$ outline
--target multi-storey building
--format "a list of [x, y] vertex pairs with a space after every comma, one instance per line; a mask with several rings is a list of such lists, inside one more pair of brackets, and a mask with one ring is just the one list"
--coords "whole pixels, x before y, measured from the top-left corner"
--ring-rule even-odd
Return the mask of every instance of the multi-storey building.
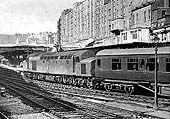
[[60, 17], [60, 32], [62, 42], [73, 43], [91, 38], [93, 38], [96, 44], [100, 43], [100, 45], [106, 45], [126, 43], [135, 42], [152, 42], [151, 32], [153, 29], [153, 33], [157, 33], [162, 41], [169, 41], [166, 39], [170, 39], [170, 32], [169, 34], [170, 28], [169, 29], [170, 21], [170, 0], [83, 0], [85, 1], [75, 3], [72, 9], [68, 9], [63, 11]]
[[128, 30], [125, 30], [121, 32], [121, 43], [139, 42], [151, 42], [150, 39], [150, 30], [149, 30], [151, 26], [151, 6], [152, 2], [145, 1], [139, 5], [135, 5], [135, 3], [133, 3], [130, 15], [131, 15], [130, 20], [129, 26], [130, 25]]
[[151, 22], [153, 32], [157, 34], [160, 40], [159, 42], [170, 42], [170, 0], [155, 0], [155, 2], [153, 4], [151, 10], [152, 8], [152, 24]]
[[72, 41], [73, 37], [73, 9], [66, 9], [68, 10], [64, 10], [61, 15], [60, 18], [59, 23], [60, 21], [60, 29], [61, 31], [60, 30], [61, 40], [61, 44], [63, 42], [67, 42], [67, 43], [71, 41]]

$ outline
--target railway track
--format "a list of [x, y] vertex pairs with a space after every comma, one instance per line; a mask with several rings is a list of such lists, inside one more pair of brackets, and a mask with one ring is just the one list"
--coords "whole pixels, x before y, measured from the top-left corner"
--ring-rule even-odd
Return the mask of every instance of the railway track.
[[[15, 85], [19, 85], [22, 84], [23, 83], [23, 79], [17, 79], [16, 76], [12, 77], [6, 76], [3, 75], [5, 80], [6, 79], [11, 79], [7, 81], [13, 80], [13, 84], [14, 82], [16, 83], [12, 85], [15, 90], [23, 90], [25, 86], [26, 87], [32, 89], [28, 92], [32, 92], [41, 93], [47, 97], [48, 97], [55, 100], [56, 99], [53, 94], [52, 96], [51, 94], [52, 93], [56, 95], [66, 95], [68, 101], [71, 100], [75, 102], [79, 102], [75, 104], [79, 107], [74, 107], [74, 110], [70, 111], [66, 111], [51, 109], [52, 108], [45, 110], [48, 111], [54, 115], [63, 119], [81, 119], [79, 118], [88, 119], [106, 119], [111, 118], [115, 119], [120, 118], [120, 119], [127, 118], [132, 118], [132, 115], [136, 115], [143, 118], [147, 117], [152, 118], [158, 118], [156, 117], [150, 116], [142, 114], [139, 112], [131, 111], [113, 107], [111, 106], [106, 105], [93, 102], [92, 101], [82, 100], [82, 98], [87, 98], [96, 100], [98, 99], [93, 97], [105, 97], [103, 98], [97, 100], [109, 101], [116, 101], [114, 100], [121, 101], [136, 101], [142, 103], [140, 102], [151, 104], [152, 102], [152, 97], [148, 97], [144, 96], [141, 99], [141, 96], [135, 95], [130, 96], [126, 94], [111, 92], [102, 91], [98, 90], [92, 90], [81, 88], [77, 88], [77, 87], [59, 84], [46, 82], [40, 81], [34, 81], [34, 83], [49, 91], [50, 93], [47, 92], [47, 93], [43, 90], [38, 88], [30, 83], [29, 84], [25, 82], [24, 87], [20, 86], [18, 86], [16, 89]], [[168, 100], [161, 104], [164, 105], [169, 104]], [[91, 95], [91, 97], [88, 96]], [[112, 100], [109, 99], [113, 98], [112, 99]]]
[[[123, 118], [124, 116], [117, 115], [113, 113], [109, 113], [98, 109], [90, 108], [89, 107], [84, 105], [84, 106], [73, 107], [69, 106], [63, 107], [63, 103], [60, 105], [54, 106], [55, 104], [59, 102], [55, 100], [57, 99], [46, 95], [44, 95], [40, 94], [40, 90], [39, 92], [34, 91], [36, 90], [30, 89], [29, 90], [25, 84], [19, 80], [19, 83], [14, 82], [14, 80], [11, 81], [10, 79], [7, 79], [11, 77], [4, 76], [3, 80], [4, 78], [3, 84], [1, 81], [1, 85], [3, 85], [6, 87], [8, 87], [8, 89], [16, 93], [21, 96], [25, 99], [35, 104], [39, 107], [43, 109], [48, 112], [56, 112], [52, 114], [54, 114], [59, 117], [61, 118], [73, 118], [73, 116], [77, 118], [91, 118], [95, 119], [108, 118], [114, 118], [116, 117]], [[48, 100], [44, 100], [44, 98], [46, 99]], [[51, 101], [46, 101], [49, 100]], [[72, 109], [67, 109], [70, 108]], [[30, 86], [28, 87], [30, 88]], [[9, 85], [6, 85], [7, 84]], [[71, 114], [71, 117], [70, 116]]]
[[[22, 97], [23, 98], [33, 103], [37, 106], [43, 109], [45, 109], [45, 111], [55, 112], [54, 114], [59, 117], [62, 118], [69, 118], [67, 119], [73, 118], [73, 116], [77, 118], [91, 118], [95, 119], [108, 118], [116, 118], [114, 117], [124, 118], [124, 116], [117, 115], [113, 113], [109, 113], [98, 109], [90, 108], [84, 105], [85, 106], [78, 106], [78, 107], [71, 105], [66, 105], [60, 102], [56, 101], [56, 97], [55, 99], [52, 97], [42, 94], [39, 93], [41, 92], [36, 92], [35, 90], [31, 89], [29, 89], [30, 87], [31, 86], [27, 87], [28, 84], [26, 83], [24, 83], [20, 80], [18, 80], [19, 82], [15, 82], [17, 81], [17, 79], [13, 78], [9, 76], [5, 76], [1, 74], [1, 80], [4, 79], [1, 82], [1, 85], [3, 85], [9, 89], [10, 90], [16, 93]], [[65, 102], [64, 100], [63, 102]], [[70, 116], [71, 114], [71, 118]]]
[[[88, 90], [83, 88], [81, 89], [76, 87], [66, 86], [68, 85], [55, 84], [55, 87], [53, 84], [49, 84], [49, 86], [47, 86], [48, 85], [47, 82], [45, 82], [43, 83], [46, 83], [46, 86], [42, 84], [43, 82], [42, 82], [38, 84], [38, 80], [37, 82], [35, 81], [36, 84], [41, 86], [47, 90], [50, 92], [54, 93], [55, 95], [63, 97], [69, 99], [68, 101], [71, 100], [78, 105], [83, 108], [87, 108], [90, 110], [94, 110], [101, 113], [102, 112], [106, 114], [107, 112], [108, 117], [110, 116], [117, 115], [113, 118], [122, 118], [120, 117], [127, 118], [132, 118], [132, 115], [136, 115], [140, 117], [147, 118], [145, 117], [154, 118], [159, 118], [157, 117], [148, 115], [141, 113], [143, 112], [137, 111], [132, 111], [124, 109], [122, 109], [103, 104], [97, 103], [90, 101], [86, 101], [89, 99], [91, 99], [97, 101], [104, 101], [109, 102], [107, 101], [114, 102], [120, 102], [132, 103], [132, 105], [140, 105], [142, 100], [141, 98], [139, 103], [133, 101], [137, 101], [137, 96], [136, 99], [132, 100], [133, 96], [130, 98], [125, 99], [121, 99], [124, 94], [118, 94], [116, 93], [113, 98], [109, 97], [109, 100], [106, 94], [106, 96], [102, 95], [103, 98], [99, 98], [97, 97], [101, 97], [101, 95], [97, 93], [93, 94], [94, 93], [92, 90], [85, 91]], [[143, 103], [146, 103], [146, 99], [142, 99], [144, 100]], [[150, 103], [150, 105], [153, 105], [151, 102]], [[169, 104], [168, 100], [167, 103], [168, 104]], [[131, 101], [128, 100], [130, 99]], [[164, 105], [166, 104], [165, 102]], [[144, 104], [147, 105], [149, 104]], [[152, 108], [151, 106], [149, 107]], [[108, 93], [107, 91], [106, 93]], [[108, 95], [110, 96], [110, 94]], [[125, 96], [124, 98], [126, 98]], [[90, 92], [91, 91], [91, 94]], [[92, 96], [89, 96], [90, 95]], [[83, 100], [84, 99], [86, 100]], [[131, 102], [132, 101], [134, 102]]]
[[0, 113], [0, 119], [9, 119], [6, 115], [1, 112]]
[[[61, 94], [71, 95], [80, 97], [85, 98], [97, 99], [103, 101], [109, 101], [114, 102], [112, 101], [117, 101], [121, 102], [122, 101], [126, 101], [130, 103], [131, 102], [135, 103], [135, 102], [139, 104], [141, 103], [146, 104], [151, 107], [152, 106], [154, 102], [154, 98], [152, 96], [134, 95], [130, 95], [123, 93], [114, 92], [110, 92], [98, 90], [92, 90], [84, 88], [79, 88], [72, 86], [65, 85], [52, 83], [49, 83], [50, 87], [49, 89], [48, 86], [43, 85], [43, 89], [44, 88], [56, 94], [56, 93]], [[170, 106], [170, 99], [160, 98], [159, 97], [159, 102], [161, 107], [168, 106]], [[41, 83], [37, 83], [35, 80], [34, 82], [41, 86]], [[99, 98], [99, 97], [103, 97], [104, 98]], [[43, 83], [43, 81], [42, 80], [42, 85]], [[48, 83], [46, 82], [44, 82], [44, 83]]]

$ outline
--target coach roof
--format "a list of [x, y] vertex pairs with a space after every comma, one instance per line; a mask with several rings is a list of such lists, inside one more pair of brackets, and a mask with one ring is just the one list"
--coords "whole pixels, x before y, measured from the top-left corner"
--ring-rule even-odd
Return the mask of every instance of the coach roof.
[[[135, 55], [140, 54], [138, 55], [142, 54], [140, 55], [145, 54], [155, 54], [155, 52], [154, 48], [135, 48], [131, 49], [107, 49], [99, 51], [96, 55], [99, 56], [106, 56], [113, 55], [111, 56], [126, 55]], [[158, 50], [158, 54], [170, 54], [170, 47], [159, 47]]]

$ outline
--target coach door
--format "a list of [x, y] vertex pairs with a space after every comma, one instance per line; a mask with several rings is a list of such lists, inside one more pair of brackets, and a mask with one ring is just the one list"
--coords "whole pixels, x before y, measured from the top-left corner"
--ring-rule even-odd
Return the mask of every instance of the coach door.
[[140, 58], [139, 61], [139, 70], [145, 72], [145, 59], [144, 58]]
[[75, 71], [75, 57], [73, 55], [73, 74]]
[[137, 66], [138, 64], [137, 68], [138, 67], [136, 70], [137, 78], [140, 80], [146, 80], [146, 58], [144, 57], [139, 57], [137, 62], [138, 62]]
[[50, 59], [51, 58], [47, 57], [46, 64], [45, 68], [46, 66], [46, 71], [48, 74], [49, 71]]

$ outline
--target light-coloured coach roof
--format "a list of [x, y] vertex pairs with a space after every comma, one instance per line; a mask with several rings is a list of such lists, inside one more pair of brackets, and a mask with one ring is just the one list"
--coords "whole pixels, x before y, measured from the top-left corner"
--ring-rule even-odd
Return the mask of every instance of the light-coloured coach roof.
[[[155, 54], [155, 49], [153, 48], [135, 48], [131, 49], [107, 49], [99, 51], [96, 55], [97, 56], [106, 56], [113, 55], [111, 56], [126, 55], [135, 55], [140, 54], [138, 55], [151, 54]], [[158, 54], [170, 54], [170, 47], [159, 47], [158, 50]]]

